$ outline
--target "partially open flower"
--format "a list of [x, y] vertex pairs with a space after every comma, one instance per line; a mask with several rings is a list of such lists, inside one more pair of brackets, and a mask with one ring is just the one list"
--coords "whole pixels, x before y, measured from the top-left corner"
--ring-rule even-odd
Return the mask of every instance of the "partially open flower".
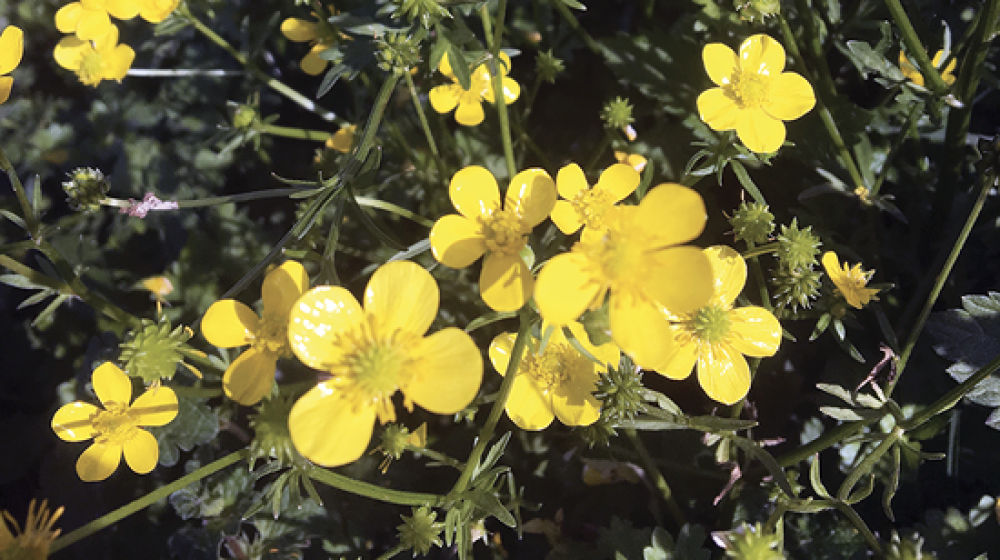
[[[437, 86], [430, 91], [429, 100], [436, 113], [446, 114], [456, 109], [455, 118], [458, 123], [467, 126], [476, 126], [484, 120], [485, 113], [482, 107], [482, 101], [495, 102], [494, 93], [488, 63], [481, 64], [472, 72], [470, 89], [466, 90], [462, 87], [454, 73], [447, 52], [440, 61], [439, 71], [451, 80], [451, 84]], [[501, 51], [497, 65], [502, 77], [502, 85], [505, 103], [509, 105], [518, 99], [521, 86], [507, 75], [511, 67], [510, 57]]]
[[877, 300], [876, 294], [880, 290], [865, 287], [876, 271], [864, 271], [859, 263], [852, 267], [847, 263], [841, 264], [836, 253], [829, 251], [822, 256], [822, 263], [827, 273], [837, 290], [852, 307], [861, 309], [872, 300]]
[[[904, 76], [918, 86], [924, 86], [925, 82], [924, 77], [917, 66], [911, 62], [907, 56], [900, 50], [899, 57], [899, 65]], [[953, 73], [957, 66], [957, 59], [952, 58], [946, 67], [941, 68], [944, 51], [938, 50], [931, 61], [933, 66], [939, 70], [942, 80], [949, 86], [955, 82], [956, 78]]]

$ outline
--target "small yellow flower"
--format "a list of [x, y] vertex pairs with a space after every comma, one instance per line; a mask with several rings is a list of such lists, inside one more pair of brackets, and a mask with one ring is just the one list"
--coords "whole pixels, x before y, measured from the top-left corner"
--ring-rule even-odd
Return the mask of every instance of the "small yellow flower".
[[640, 183], [639, 173], [633, 168], [624, 164], [615, 164], [605, 170], [594, 187], [590, 187], [581, 168], [575, 163], [563, 167], [557, 174], [556, 183], [558, 192], [563, 199], [556, 202], [551, 214], [551, 219], [564, 234], [571, 235], [582, 227], [597, 235], [606, 229], [603, 218], [606, 211], [633, 193]]
[[103, 80], [115, 80], [120, 82], [126, 75], [135, 57], [133, 49], [127, 45], [118, 45], [118, 28], [111, 25], [109, 33], [94, 40], [82, 40], [75, 36], [64, 37], [55, 47], [54, 56], [59, 66], [77, 73], [81, 82], [86, 85], [96, 86]]
[[0, 105], [8, 99], [12, 89], [13, 83], [13, 78], [5, 75], [13, 71], [19, 65], [23, 55], [23, 31], [19, 28], [15, 26], [7, 26], [0, 37]]
[[[440, 62], [439, 71], [451, 80], [451, 84], [435, 86], [430, 92], [429, 101], [436, 112], [445, 114], [455, 110], [455, 118], [458, 123], [467, 126], [476, 126], [484, 120], [485, 114], [482, 105], [483, 99], [494, 104], [495, 98], [488, 64], [482, 64], [472, 71], [470, 89], [465, 90], [457, 80], [446, 52]], [[509, 105], [518, 99], [521, 86], [507, 75], [511, 66], [511, 58], [505, 53], [501, 52], [497, 64], [500, 70], [505, 103]]]
[[104, 409], [81, 401], [66, 404], [55, 413], [51, 425], [57, 436], [65, 441], [76, 442], [94, 439], [94, 443], [80, 456], [76, 464], [77, 473], [84, 482], [103, 481], [117, 469], [123, 454], [129, 467], [138, 474], [148, 474], [158, 463], [158, 443], [154, 436], [140, 426], [165, 426], [177, 416], [178, 402], [174, 390], [161, 386], [152, 388], [141, 395], [131, 405], [132, 387], [130, 379], [114, 363], [106, 362], [93, 371], [93, 388]]
[[440, 293], [436, 282], [426, 270], [409, 261], [394, 261], [381, 266], [372, 276], [365, 291], [363, 307], [344, 287], [319, 286], [304, 294], [295, 304], [290, 315], [288, 335], [294, 354], [307, 366], [327, 372], [333, 378], [320, 383], [297, 401], [289, 415], [289, 427], [293, 444], [303, 456], [322, 466], [340, 466], [358, 459], [369, 445], [376, 418], [383, 424], [396, 419], [392, 397], [398, 391], [402, 391], [404, 406], [411, 410], [414, 403], [435, 414], [454, 414], [468, 405], [479, 391], [483, 365], [479, 350], [468, 334], [453, 327], [425, 336], [438, 311]]
[[[0, 518], [0, 558], [8, 559], [43, 560], [48, 557], [51, 544], [60, 534], [61, 530], [52, 528], [56, 521], [60, 518], [64, 511], [63, 506], [50, 513], [47, 506], [47, 501], [43, 501], [40, 506], [33, 498], [30, 503], [23, 531], [10, 513], [4, 509]], [[8, 523], [13, 527], [13, 531], [8, 527]]]
[[532, 229], [547, 218], [553, 209], [557, 197], [554, 183], [546, 171], [536, 168], [523, 171], [514, 176], [509, 185], [502, 206], [498, 184], [490, 172], [481, 166], [469, 166], [456, 173], [452, 179], [449, 188], [450, 197], [459, 214], [449, 214], [438, 220], [430, 232], [431, 252], [440, 263], [452, 268], [466, 268], [486, 253], [479, 283], [481, 295], [486, 304], [496, 311], [514, 311], [522, 307], [532, 295], [534, 278], [520, 254]]
[[229, 348], [250, 345], [249, 349], [230, 364], [223, 377], [223, 387], [227, 396], [245, 406], [255, 405], [270, 392], [273, 384], [277, 359], [291, 356], [287, 335], [288, 319], [294, 303], [309, 287], [309, 277], [302, 265], [294, 261], [288, 261], [266, 275], [262, 288], [263, 311], [260, 317], [246, 305], [233, 299], [223, 299], [212, 304], [203, 318], [201, 326], [202, 332], [208, 342], [218, 347]]
[[326, 140], [325, 144], [327, 148], [338, 151], [342, 153], [349, 153], [353, 146], [357, 130], [357, 125], [350, 125], [341, 128], [334, 134]]
[[667, 183], [650, 190], [638, 206], [617, 206], [607, 211], [604, 218], [607, 229], [603, 234], [582, 237], [569, 252], [555, 256], [541, 269], [535, 288], [534, 297], [543, 318], [553, 325], [565, 325], [577, 319], [584, 311], [601, 307], [608, 296], [611, 337], [641, 367], [652, 368], [661, 363], [670, 354], [672, 338], [669, 323], [660, 308], [665, 308], [675, 314], [691, 312], [705, 305], [712, 293], [712, 275], [709, 261], [699, 248], [681, 245], [699, 237], [708, 219], [703, 200], [696, 191], [680, 185]]
[[141, 9], [140, 2], [136, 0], [82, 0], [65, 5], [55, 13], [55, 23], [58, 30], [63, 33], [75, 34], [77, 39], [84, 41], [98, 40], [110, 33], [114, 26], [111, 21], [109, 15], [121, 20], [129, 20], [140, 14]]
[[703, 59], [708, 75], [718, 87], [707, 90], [698, 97], [697, 106], [701, 119], [715, 131], [736, 130], [738, 137], [750, 150], [760, 153], [769, 153], [778, 150], [785, 140], [786, 130], [782, 121], [794, 120], [804, 115], [815, 106], [815, 97], [812, 87], [801, 75], [784, 71], [786, 56], [782, 45], [767, 35], [758, 34], [750, 37], [742, 43], [738, 54], [722, 43], [710, 43], [703, 50]]
[[[924, 86], [925, 82], [924, 77], [917, 66], [910, 61], [902, 51], [899, 52], [899, 65], [904, 76], [918, 86]], [[940, 67], [944, 52], [940, 49], [934, 56], [932, 60], [932, 65], [939, 70], [943, 81], [950, 86], [955, 82], [956, 78], [953, 73], [957, 66], [957, 61], [954, 57], [942, 71]]]
[[629, 165], [634, 168], [637, 172], [641, 173], [647, 164], [647, 159], [639, 154], [631, 153], [620, 151], [615, 151], [614, 153], [616, 161], [623, 164]]
[[752, 383], [749, 368], [744, 356], [763, 357], [775, 355], [783, 333], [780, 324], [773, 314], [762, 307], [752, 306], [733, 309], [733, 304], [745, 286], [747, 275], [746, 265], [741, 255], [730, 247], [714, 246], [703, 250], [711, 263], [714, 282], [714, 295], [706, 305], [691, 313], [674, 316], [672, 328], [675, 339], [674, 351], [662, 365], [654, 369], [670, 379], [686, 379], [696, 366], [698, 381], [710, 398], [726, 405], [732, 405], [745, 397]]
[[180, 0], [138, 0], [140, 9], [139, 13], [140, 17], [150, 23], [159, 23], [163, 21], [178, 7]]
[[864, 271], [859, 263], [852, 267], [845, 263], [841, 265], [839, 258], [833, 251], [824, 253], [821, 261], [829, 277], [836, 287], [836, 291], [844, 297], [848, 304], [855, 308], [860, 309], [871, 301], [879, 299], [875, 296], [879, 290], [865, 287], [875, 271]]
[[321, 53], [336, 44], [339, 37], [338, 32], [324, 20], [317, 17], [317, 22], [296, 18], [286, 18], [281, 25], [281, 32], [288, 39], [295, 42], [309, 42], [311, 46], [310, 51], [301, 59], [300, 66], [305, 73], [314, 76], [319, 75], [326, 69], [330, 62], [320, 57]]
[[[538, 340], [529, 346], [522, 357], [506, 406], [507, 414], [518, 427], [527, 430], [540, 430], [546, 428], [557, 417], [566, 426], [586, 426], [594, 423], [600, 416], [601, 404], [592, 394], [596, 389], [599, 373], [609, 367], [616, 367], [620, 358], [620, 350], [611, 342], [598, 346], [591, 344], [583, 326], [575, 321], [567, 325], [577, 342], [592, 356], [600, 360], [601, 364], [596, 364], [577, 350], [567, 339], [561, 328], [555, 327], [543, 351], [537, 353]], [[501, 375], [506, 373], [516, 338], [514, 334], [504, 333], [494, 338], [489, 349], [490, 360]]]

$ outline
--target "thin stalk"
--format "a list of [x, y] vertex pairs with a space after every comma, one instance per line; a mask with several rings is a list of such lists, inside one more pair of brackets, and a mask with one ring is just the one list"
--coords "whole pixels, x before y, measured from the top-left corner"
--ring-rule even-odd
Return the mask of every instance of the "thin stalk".
[[191, 484], [207, 477], [231, 465], [247, 458], [250, 454], [248, 449], [241, 449], [196, 470], [182, 477], [171, 483], [161, 487], [143, 497], [133, 501], [55, 540], [49, 551], [50, 555], [101, 530], [166, 498], [171, 494]]
[[465, 470], [465, 464], [445, 454], [432, 449], [419, 447], [410, 447], [410, 450], [415, 454], [421, 455], [445, 465], [452, 467], [460, 471]]
[[943, 80], [940, 74], [927, 53], [899, 0], [885, 0], [885, 4], [898, 28], [902, 39], [908, 50], [912, 60], [916, 63], [925, 79], [925, 84], [937, 95], [942, 96], [948, 93], [949, 87]]
[[112, 319], [127, 328], [138, 326], [140, 322], [138, 318], [117, 306], [98, 294], [90, 290], [77, 274], [73, 266], [48, 242], [43, 241], [38, 244], [37, 249], [43, 253], [52, 263], [57, 271], [75, 295], [99, 312]]
[[[287, 197], [291, 195], [314, 190], [310, 188], [287, 188], [285, 189], [276, 189], [237, 194], [218, 197], [212, 197], [197, 199], [173, 201], [164, 201], [175, 203], [176, 207], [164, 209], [152, 209], [155, 210], [162, 210], [185, 209], [215, 206], [228, 203], [236, 203], [262, 199]], [[106, 197], [101, 203], [106, 206], [116, 208], [128, 208], [134, 205], [136, 201], [126, 200], [110, 197]]]
[[570, 26], [581, 38], [587, 47], [596, 54], [601, 54], [601, 50], [599, 45], [593, 38], [581, 25], [575, 16], [563, 2], [557, 0], [551, 3]]
[[837, 510], [844, 514], [858, 530], [868, 543], [871, 548], [875, 553], [877, 557], [883, 557], [884, 553], [882, 545], [878, 539], [871, 531], [860, 516], [854, 510], [850, 505], [839, 501], [832, 502]]
[[526, 147], [535, 155], [546, 169], [553, 170], [554, 167], [550, 159], [530, 137], [521, 125], [516, 120], [513, 124], [515, 131], [518, 135], [518, 141], [523, 142]]
[[432, 228], [435, 222], [399, 206], [392, 203], [368, 197], [360, 196], [356, 196], [355, 199], [359, 205], [382, 210], [387, 211], [408, 219], [428, 228]]
[[449, 175], [442, 159], [425, 113], [417, 93], [416, 88], [411, 75], [407, 71], [404, 75], [413, 105], [418, 116], [424, 134], [442, 182], [448, 180]]
[[324, 142], [334, 135], [330, 132], [310, 130], [269, 124], [259, 124], [254, 126], [254, 129], [262, 133], [289, 138], [313, 141]]
[[399, 554], [405, 551], [408, 548], [401, 544], [397, 544], [397, 545], [388, 551], [383, 554], [379, 556], [377, 560], [389, 560]]
[[908, 135], [916, 120], [923, 111], [924, 106], [923, 102], [915, 102], [907, 116], [906, 120], [898, 135], [893, 141], [887, 153], [887, 158], [882, 167], [882, 172], [877, 176], [874, 184], [871, 189], [870, 196], [873, 197], [877, 196], [883, 183], [887, 176], [892, 162], [900, 147], [903, 142]]
[[[22, 210], [23, 216], [28, 234], [33, 239], [37, 236], [39, 228], [39, 224], [35, 215], [34, 210], [28, 199], [25, 191], [16, 171], [3, 150], [0, 147], [0, 166], [7, 175], [12, 185]], [[38, 184], [35, 188], [40, 188]]]
[[933, 417], [953, 407], [970, 391], [985, 379], [1000, 369], [1000, 357], [996, 358], [929, 406], [921, 410], [911, 418], [900, 424], [906, 430], [914, 429]]
[[625, 432], [633, 446], [639, 455], [644, 469], [652, 477], [654, 484], [659, 491], [667, 506], [671, 514], [678, 526], [684, 526], [687, 521], [682, 511], [674, 498], [672, 490], [645, 446], [636, 430], [628, 427]]
[[447, 499], [443, 496], [434, 494], [420, 493], [390, 489], [364, 482], [320, 468], [312, 468], [308, 474], [311, 479], [334, 488], [360, 496], [388, 503], [407, 506], [420, 506], [427, 505], [433, 507], [439, 507], [447, 503]]
[[791, 467], [828, 448], [848, 438], [858, 434], [868, 425], [878, 422], [879, 418], [874, 418], [859, 421], [843, 423], [824, 433], [818, 438], [786, 454], [776, 458], [777, 462], [783, 467]]
[[489, 63], [494, 99], [494, 104], [497, 108], [500, 123], [503, 148], [509, 177], [513, 178], [516, 173], [516, 167], [510, 130], [510, 126], [503, 84], [503, 75], [500, 71], [499, 62], [499, 48], [504, 27], [504, 20], [507, 0], [499, 0], [497, 15], [495, 38], [491, 30], [491, 20], [486, 3], [482, 6], [480, 13], [487, 42], [487, 47], [492, 55]]
[[247, 72], [240, 70], [204, 69], [142, 69], [132, 68], [127, 71], [127, 76], [134, 77], [162, 78], [167, 77], [216, 77], [243, 76]]

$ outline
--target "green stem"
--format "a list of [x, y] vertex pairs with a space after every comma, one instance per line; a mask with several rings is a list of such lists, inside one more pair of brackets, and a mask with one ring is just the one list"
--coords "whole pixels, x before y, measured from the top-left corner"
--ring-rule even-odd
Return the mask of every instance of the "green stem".
[[[276, 189], [216, 197], [164, 202], [172, 202], [176, 204], [176, 208], [160, 209], [151, 209], [155, 211], [173, 210], [208, 207], [229, 203], [236, 203], [269, 198], [282, 198], [312, 190], [311, 188], [289, 188], [285, 189]], [[136, 204], [136, 201], [106, 197], [101, 203], [106, 206], [117, 208], [129, 208]]]
[[447, 499], [443, 496], [434, 494], [420, 493], [390, 489], [364, 482], [320, 468], [314, 468], [309, 471], [309, 477], [313, 480], [346, 492], [384, 502], [399, 505], [440, 507], [447, 503]]
[[329, 132], [312, 130], [261, 123], [261, 124], [254, 125], [254, 129], [262, 133], [289, 138], [320, 142], [324, 142], [334, 135]]
[[666, 503], [671, 514], [678, 526], [683, 526], [688, 522], [673, 495], [672, 490], [645, 446], [636, 430], [631, 428], [624, 430], [640, 457], [643, 467], [652, 478], [655, 485]]
[[871, 189], [870, 197], [877, 196], [883, 183], [887, 176], [893, 160], [905, 138], [909, 135], [911, 128], [919, 116], [923, 111], [924, 106], [923, 102], [915, 102], [907, 116], [906, 120], [898, 135], [894, 139], [887, 153], [887, 159], [882, 165], [882, 170]]
[[71, 289], [75, 295], [99, 312], [107, 316], [125, 327], [134, 327], [140, 324], [140, 320], [98, 294], [91, 291], [77, 274], [71, 264], [48, 242], [43, 241], [38, 244], [37, 249], [43, 253], [53, 264], [56, 270]]
[[755, 258], [759, 256], [776, 252], [780, 247], [780, 243], [776, 242], [770, 242], [759, 246], [752, 247], [748, 247], [747, 251], [743, 252], [741, 255], [746, 260]]
[[853, 468], [845, 479], [838, 491], [838, 499], [845, 502], [850, 496], [856, 485], [861, 478], [872, 473], [874, 468], [883, 455], [897, 443], [904, 433], [904, 429], [898, 426], [887, 435], [871, 453], [864, 457], [860, 464]]
[[410, 449], [413, 453], [421, 455], [433, 460], [461, 471], [465, 469], [465, 464], [447, 455], [432, 449], [420, 447], [411, 446]]
[[[27, 232], [32, 239], [36, 238], [38, 234], [39, 226], [34, 210], [27, 197], [27, 195], [13, 165], [9, 160], [4, 151], [0, 147], [0, 166], [7, 175], [12, 185], [22, 210], [23, 217]], [[35, 188], [40, 188], [40, 185], [36, 185]]]
[[553, 170], [555, 169], [551, 161], [541, 148], [533, 141], [521, 125], [515, 121], [513, 125], [515, 131], [518, 135], [518, 141], [523, 143], [539, 160], [545, 169]]
[[220, 387], [195, 387], [172, 385], [170, 387], [178, 396], [182, 396], [188, 398], [211, 398], [218, 397], [223, 395], [223, 389]]
[[949, 87], [943, 80], [940, 74], [933, 64], [903, 8], [899, 0], [885, 0], [886, 7], [888, 8], [892, 18], [899, 29], [901, 37], [910, 55], [919, 68], [927, 86], [937, 95], [942, 96], [948, 93]]
[[839, 501], [833, 501], [834, 504], [838, 511], [844, 514], [858, 530], [868, 543], [871, 548], [876, 554], [877, 557], [882, 557], [884, 554], [881, 544], [878, 539], [871, 531], [860, 516], [854, 510], [850, 505]]
[[231, 465], [249, 457], [249, 450], [241, 449], [196, 470], [185, 476], [119, 508], [67, 534], [60, 537], [52, 544], [49, 553], [53, 554], [66, 547], [120, 521], [125, 518], [142, 510], [167, 497], [171, 494], [191, 484], [207, 477]]
[[[812, 68], [823, 94], [828, 99], [834, 99], [837, 94], [836, 87], [833, 80], [824, 54], [819, 32], [815, 25], [813, 12], [806, 0], [796, 0], [796, 6], [800, 15], [799, 19], [804, 32], [805, 47], [809, 52], [812, 64], [802, 65], [804, 61], [800, 52], [795, 58], [800, 64], [802, 69]], [[798, 51], [798, 45], [792, 35], [791, 40], [794, 45], [793, 50]], [[788, 41], [790, 36], [785, 35], [785, 30], [781, 29], [783, 34]], [[785, 22], [783, 14], [779, 14], [780, 20]]]
[[879, 418], [874, 418], [841, 424], [824, 433], [818, 438], [786, 454], [776, 458], [777, 462], [783, 467], [791, 467], [828, 448], [848, 438], [858, 434], [868, 425], [878, 422]]
[[355, 199], [359, 205], [379, 209], [390, 212], [408, 219], [428, 228], [432, 228], [435, 222], [399, 206], [392, 203], [373, 198], [361, 196], [356, 196]]
[[931, 418], [952, 408], [969, 392], [985, 379], [1000, 369], [1000, 357], [993, 360], [974, 374], [929, 406], [921, 410], [911, 418], [900, 424], [903, 428], [908, 430], [916, 428]]
[[411, 75], [407, 71], [404, 75], [413, 105], [418, 116], [424, 134], [442, 182], [448, 182], [449, 175], [442, 159], [432, 132], [429, 127], [429, 123], [417, 93], [417, 90]]
[[377, 560], [389, 560], [399, 554], [405, 551], [408, 548], [401, 544], [397, 544], [397, 545], [385, 553], [379, 556]]
[[562, 1], [557, 0], [551, 3], [570, 26], [581, 38], [587, 47], [596, 54], [601, 54], [601, 50], [599, 45], [585, 29], [581, 25], [575, 16]]
[[503, 31], [507, 0], [499, 0], [498, 6], [495, 38], [491, 31], [491, 22], [487, 4], [483, 5], [480, 11], [488, 48], [492, 55], [489, 63], [494, 99], [494, 104], [497, 108], [501, 129], [501, 134], [506, 164], [509, 177], [513, 178], [516, 174], [516, 164], [514, 159], [508, 112], [504, 93], [503, 78], [506, 73], [500, 73], [499, 49]]

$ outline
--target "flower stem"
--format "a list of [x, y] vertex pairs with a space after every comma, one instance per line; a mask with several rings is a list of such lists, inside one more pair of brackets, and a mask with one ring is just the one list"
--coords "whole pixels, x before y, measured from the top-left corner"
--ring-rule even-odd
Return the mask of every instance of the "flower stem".
[[399, 206], [392, 203], [373, 198], [361, 196], [356, 196], [355, 199], [360, 206], [364, 206], [379, 209], [390, 212], [408, 219], [428, 228], [432, 228], [435, 222]]
[[596, 54], [601, 54], [601, 50], [599, 45], [592, 37], [580, 24], [576, 17], [562, 1], [557, 0], [551, 3], [570, 26], [580, 37], [588, 48]]
[[849, 504], [838, 500], [833, 502], [836, 509], [846, 516], [849, 520], [858, 530], [862, 535], [875, 553], [877, 557], [882, 557], [884, 553], [882, 546], [877, 537], [871, 531], [863, 520]]
[[495, 38], [491, 30], [491, 22], [487, 4], [483, 5], [480, 11], [488, 48], [492, 55], [489, 61], [488, 60], [494, 96], [494, 103], [497, 108], [501, 129], [501, 133], [506, 165], [509, 177], [513, 178], [516, 173], [516, 168], [511, 137], [509, 118], [504, 92], [503, 81], [504, 74], [500, 72], [499, 48], [504, 27], [504, 22], [507, 0], [499, 0], [498, 6]]
[[625, 432], [639, 456], [647, 473], [651, 476], [656, 487], [660, 492], [671, 514], [678, 526], [683, 526], [688, 522], [673, 495], [672, 490], [651, 456], [636, 430], [632, 428], [627, 428]]
[[125, 518], [167, 497], [171, 494], [191, 484], [249, 457], [249, 450], [241, 449], [196, 470], [182, 477], [171, 483], [161, 487], [143, 497], [133, 501], [69, 533], [58, 538], [52, 545], [49, 552], [53, 554], [66, 547], [120, 521]]
[[885, 0], [886, 6], [889, 10], [891, 16], [899, 29], [901, 37], [909, 52], [910, 57], [917, 65], [925, 80], [925, 84], [937, 95], [942, 96], [948, 92], [949, 88], [933, 64], [903, 8], [899, 0]]
[[[39, 224], [33, 208], [27, 197], [27, 195], [13, 165], [9, 160], [4, 151], [0, 147], [0, 168], [7, 174], [20, 204], [27, 233], [33, 239], [37, 237], [39, 228]], [[36, 185], [35, 188], [40, 188], [40, 185]]]
[[397, 544], [397, 545], [388, 551], [383, 554], [379, 556], [377, 560], [389, 560], [399, 554], [405, 551], [406, 547], [401, 544]]
[[895, 156], [899, 151], [900, 146], [908, 135], [916, 120], [923, 111], [924, 106], [924, 102], [914, 102], [904, 124], [899, 133], [893, 141], [887, 153], [887, 159], [882, 165], [882, 172], [877, 176], [874, 184], [871, 189], [870, 196], [873, 198], [877, 196], [884, 181], [888, 175], [888, 171]]
[[[312, 190], [311, 188], [285, 188], [251, 192], [225, 196], [175, 201], [169, 201], [176, 203], [176, 208], [171, 208], [166, 210], [173, 210], [208, 207], [229, 203], [236, 203], [269, 198], [282, 198]], [[106, 197], [101, 203], [106, 206], [116, 208], [129, 208], [136, 202], [110, 197]], [[152, 209], [160, 211], [164, 209]]]
[[411, 75], [407, 72], [404, 75], [413, 105], [418, 116], [424, 134], [442, 182], [447, 182], [449, 175], [442, 159], [425, 113], [417, 93], [416, 88]]
[[310, 130], [262, 123], [254, 126], [254, 129], [262, 133], [289, 138], [313, 141], [321, 142], [325, 142], [328, 138], [332, 137], [332, 133], [321, 131]]
[[1000, 357], [997, 357], [964, 381], [926, 408], [922, 409], [911, 418], [900, 424], [903, 428], [908, 430], [916, 428], [931, 418], [953, 407], [969, 392], [985, 379], [1000, 369]]
[[350, 493], [380, 501], [399, 505], [440, 507], [446, 503], [447, 499], [440, 495], [388, 489], [338, 474], [326, 469], [314, 468], [309, 471], [309, 477], [313, 480]]

